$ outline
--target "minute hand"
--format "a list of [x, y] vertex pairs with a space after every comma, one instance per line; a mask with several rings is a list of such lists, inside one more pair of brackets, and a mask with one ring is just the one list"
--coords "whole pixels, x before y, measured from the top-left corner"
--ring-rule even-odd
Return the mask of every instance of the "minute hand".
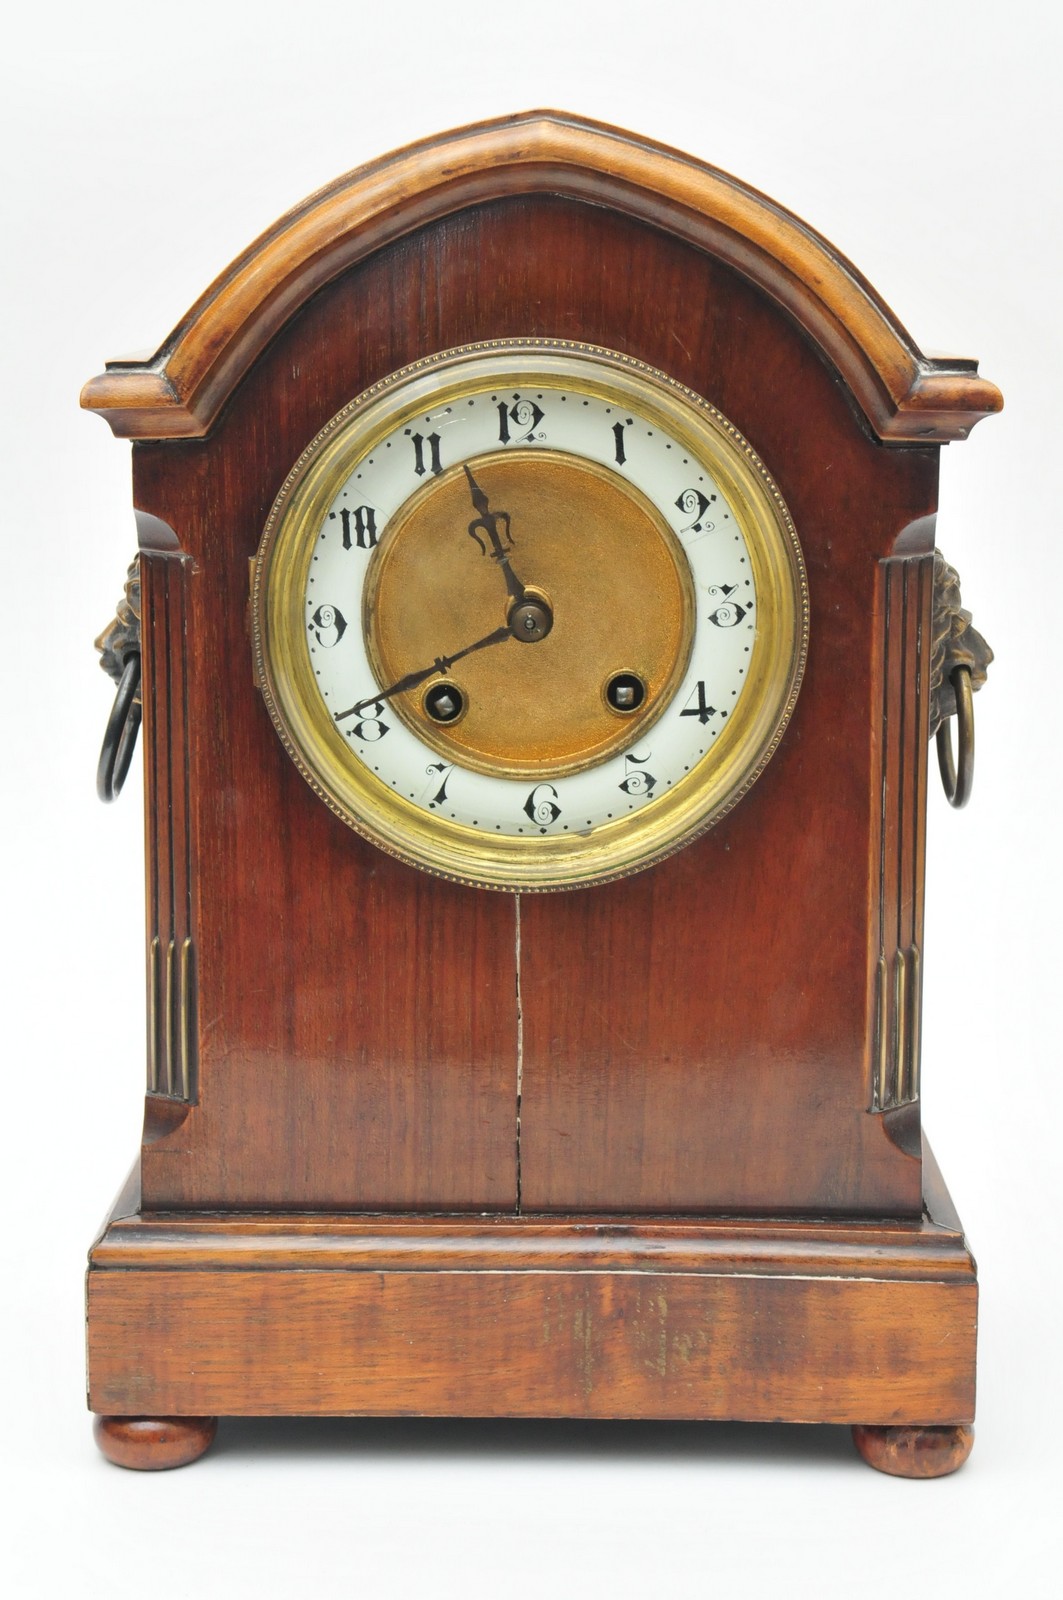
[[435, 674], [445, 674], [454, 663], [473, 653], [513, 636], [509, 626], [503, 625], [488, 635], [449, 656], [440, 656], [429, 666], [406, 675], [388, 687], [375, 693], [343, 712], [334, 714], [334, 720], [338, 721], [353, 715], [359, 715], [369, 707], [417, 687]]
[[504, 510], [494, 512], [490, 510], [488, 498], [476, 481], [467, 464], [463, 464], [463, 469], [469, 482], [473, 503], [479, 514], [468, 526], [468, 532], [486, 554], [486, 549], [476, 530], [483, 529], [492, 545], [492, 558], [500, 563], [507, 589], [514, 602], [519, 604], [525, 597], [525, 588], [511, 567], [509, 554], [504, 545], [498, 527], [499, 522], [504, 522], [506, 539], [509, 545], [513, 544], [510, 528], [510, 515]]

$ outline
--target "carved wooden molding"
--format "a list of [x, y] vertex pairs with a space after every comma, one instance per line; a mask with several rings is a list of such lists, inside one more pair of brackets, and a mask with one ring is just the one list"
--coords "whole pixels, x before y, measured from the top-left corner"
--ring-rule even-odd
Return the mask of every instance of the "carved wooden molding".
[[309, 198], [253, 243], [211, 286], [150, 360], [112, 363], [82, 390], [81, 405], [104, 414], [116, 435], [143, 438], [200, 437], [208, 432], [233, 389], [276, 332], [317, 290], [357, 261], [419, 227], [459, 210], [508, 196], [545, 192], [602, 205], [673, 233], [736, 268], [782, 306], [818, 345], [849, 388], [877, 436], [887, 442], [938, 443], [965, 437], [978, 420], [1002, 408], [1001, 395], [970, 360], [927, 357], [852, 265], [796, 216], [724, 173], [665, 147], [601, 124], [555, 112], [536, 111], [477, 125], [415, 144], [349, 174]]
[[921, 955], [923, 936], [927, 770], [927, 726], [930, 700], [928, 664], [934, 584], [933, 555], [898, 556], [880, 563], [878, 608], [880, 629], [881, 737], [879, 745], [881, 810], [879, 830], [878, 897], [878, 954], [874, 980], [875, 1029], [870, 1108], [881, 1113], [919, 1100], [922, 999]]
[[[965, 1424], [973, 1417], [977, 1291], [974, 1264], [928, 1151], [925, 1215], [905, 1221], [608, 1218], [600, 1213], [535, 1219], [492, 1216], [278, 1215], [267, 1212], [126, 1212], [123, 1200], [90, 1254], [88, 1286], [89, 1406], [96, 1412], [151, 1418], [148, 1447], [160, 1422], [172, 1416], [277, 1414], [623, 1416], [851, 1423], [860, 1414], [880, 1425], [913, 1415], [925, 1426]], [[513, 1339], [512, 1326], [550, 1329], [550, 1338]]]
[[192, 565], [187, 558], [145, 550], [139, 564], [142, 587], [145, 787], [148, 883], [147, 1092], [187, 1103], [195, 1102], [197, 1043], [194, 887], [193, 883], [188, 722], [188, 689], [183, 645], [189, 626], [188, 584]]

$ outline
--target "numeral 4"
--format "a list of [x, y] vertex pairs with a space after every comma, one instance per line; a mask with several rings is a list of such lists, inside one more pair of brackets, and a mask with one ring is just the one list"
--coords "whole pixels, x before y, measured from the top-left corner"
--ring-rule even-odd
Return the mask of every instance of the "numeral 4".
[[704, 681], [699, 681], [679, 715], [684, 716], [695, 716], [703, 726], [710, 721], [712, 717], [718, 714], [716, 709], [707, 703], [706, 694], [706, 687]]

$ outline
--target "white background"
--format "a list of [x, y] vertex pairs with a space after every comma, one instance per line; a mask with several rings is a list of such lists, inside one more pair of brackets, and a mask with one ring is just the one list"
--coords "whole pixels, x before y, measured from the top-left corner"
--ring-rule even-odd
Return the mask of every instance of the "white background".
[[[5, 1409], [0, 1558], [20, 1596], [628, 1596], [1057, 1595], [1059, 1401], [1059, 1049], [1048, 1015], [1060, 981], [1058, 904], [1059, 314], [1060, 9], [1028, 3], [704, 3], [550, 0], [313, 4], [59, 4], [13, 11], [2, 38], [3, 284], [4, 945], [3, 1361]], [[143, 1071], [140, 781], [109, 811], [94, 800], [94, 761], [113, 690], [96, 665], [91, 640], [111, 615], [134, 544], [127, 447], [77, 407], [79, 387], [106, 359], [155, 345], [226, 262], [287, 208], [346, 169], [424, 134], [541, 104], [625, 125], [729, 169], [805, 217], [857, 263], [924, 345], [980, 357], [1008, 409], [944, 452], [939, 539], [998, 658], [979, 702], [975, 800], [961, 815], [930, 792], [924, 1065], [926, 1122], [980, 1262], [982, 1301], [978, 1445], [959, 1476], [927, 1485], [885, 1478], [859, 1463], [843, 1430], [642, 1425], [233, 1423], [196, 1468], [157, 1477], [116, 1471], [95, 1454], [83, 1401], [81, 1299], [85, 1249], [138, 1144]]]

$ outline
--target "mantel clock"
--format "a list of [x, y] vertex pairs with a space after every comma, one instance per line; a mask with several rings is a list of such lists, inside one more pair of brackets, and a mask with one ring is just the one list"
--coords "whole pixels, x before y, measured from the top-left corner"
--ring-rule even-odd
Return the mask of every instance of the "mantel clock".
[[101, 758], [100, 793], [118, 792], [143, 718], [147, 863], [147, 1101], [140, 1160], [89, 1258], [89, 1400], [104, 1453], [126, 1466], [177, 1466], [205, 1450], [219, 1414], [432, 1415], [700, 1418], [848, 1422], [871, 1463], [910, 1476], [951, 1471], [971, 1448], [977, 1291], [973, 1262], [919, 1126], [919, 1058], [927, 744], [935, 732], [949, 798], [966, 799], [973, 762], [972, 696], [990, 658], [934, 545], [938, 452], [1002, 403], [971, 361], [928, 359], [849, 264], [798, 219], [726, 175], [657, 145], [566, 115], [532, 112], [414, 145], [319, 192], [260, 238], [204, 295], [152, 360], [110, 364], [81, 399], [132, 440], [139, 555], [101, 652], [119, 687]]

